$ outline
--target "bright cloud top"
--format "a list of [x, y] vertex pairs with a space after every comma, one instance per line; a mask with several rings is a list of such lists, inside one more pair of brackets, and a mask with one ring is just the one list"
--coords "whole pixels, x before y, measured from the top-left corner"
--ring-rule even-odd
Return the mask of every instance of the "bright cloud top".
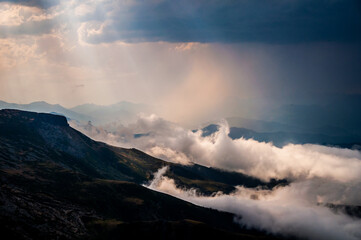
[[[274, 234], [281, 234], [287, 236], [294, 236], [307, 239], [354, 240], [360, 239], [361, 235], [361, 220], [354, 219], [341, 213], [336, 213], [321, 205], [317, 205], [312, 200], [315, 195], [314, 185], [307, 181], [297, 182], [285, 187], [278, 188], [272, 191], [268, 190], [253, 189], [249, 189], [242, 187], [238, 187], [236, 191], [228, 195], [220, 193], [210, 197], [198, 195], [196, 191], [191, 189], [187, 190], [177, 188], [173, 180], [163, 176], [167, 169], [166, 167], [156, 173], [154, 179], [148, 186], [151, 189], [169, 194], [174, 196], [201, 206], [208, 207], [236, 214], [235, 221], [246, 227], [261, 229]], [[331, 194], [334, 190], [330, 185], [326, 192]], [[317, 180], [311, 180], [318, 186]]]
[[[304, 145], [290, 144], [280, 148], [268, 143], [253, 140], [239, 139], [233, 140], [228, 136], [229, 128], [226, 121], [220, 122], [220, 130], [208, 137], [202, 137], [202, 131], [193, 132], [166, 121], [154, 115], [146, 117], [140, 117], [137, 122], [126, 127], [121, 127], [112, 133], [91, 127], [80, 129], [93, 138], [119, 146], [129, 146], [139, 148], [154, 156], [175, 162], [186, 163], [194, 162], [207, 166], [215, 167], [245, 173], [267, 181], [272, 178], [281, 179], [286, 178], [291, 180], [321, 178], [334, 180], [340, 182], [361, 182], [361, 153], [356, 150], [344, 149], [308, 144]], [[134, 138], [134, 134], [145, 133], [142, 137]]]
[[173, 180], [164, 176], [168, 167], [161, 168], [155, 175], [153, 180], [146, 186], [152, 189], [166, 193], [198, 205], [230, 212], [236, 214], [235, 221], [245, 227], [261, 229], [272, 233], [311, 239], [340, 239], [355, 240], [361, 237], [361, 221], [344, 214], [342, 208], [336, 211], [326, 207], [328, 204], [356, 206], [361, 205], [361, 153], [356, 150], [335, 148], [317, 145], [299, 145], [291, 144], [280, 148], [268, 143], [242, 139], [233, 140], [228, 137], [229, 128], [226, 121], [221, 122], [219, 131], [207, 137], [202, 137], [202, 131], [191, 131], [153, 115], [148, 116], [140, 116], [137, 122], [126, 127], [122, 126], [115, 127], [112, 132], [89, 125], [82, 127], [72, 123], [72, 125], [91, 137], [120, 147], [135, 147], [141, 149], [154, 156], [173, 162], [184, 164], [198, 163], [203, 165], [241, 172], [267, 181], [272, 178], [281, 179], [286, 178], [291, 181], [290, 185], [269, 190], [259, 189], [250, 189], [238, 186], [236, 191], [228, 195], [221, 193], [211, 196], [202, 196], [194, 189], [179, 189]]

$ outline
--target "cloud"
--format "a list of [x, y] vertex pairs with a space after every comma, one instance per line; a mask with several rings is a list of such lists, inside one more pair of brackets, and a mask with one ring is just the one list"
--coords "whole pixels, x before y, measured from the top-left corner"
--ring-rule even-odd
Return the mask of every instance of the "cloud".
[[0, 26], [0, 38], [6, 38], [10, 36], [21, 35], [39, 35], [51, 33], [52, 30], [54, 26], [52, 20], [42, 20], [44, 21], [36, 22], [27, 22], [18, 26]]
[[0, 4], [2, 2], [16, 4], [20, 5], [29, 6], [40, 8], [42, 8], [46, 9], [57, 5], [61, 2], [58, 0], [0, 0]]
[[[140, 116], [136, 123], [119, 127], [111, 132], [92, 126], [86, 129], [76, 126], [81, 131], [89, 136], [116, 146], [129, 147], [135, 147], [145, 151], [154, 156], [170, 161], [185, 164], [199, 163], [208, 166], [241, 172], [265, 180], [287, 178], [291, 183], [287, 186], [268, 190], [238, 186], [236, 191], [228, 195], [220, 192], [212, 196], [203, 196], [194, 189], [181, 189], [177, 187], [173, 179], [165, 177], [167, 166], [155, 173], [154, 179], [146, 186], [151, 189], [166, 193], [201, 206], [208, 207], [236, 214], [235, 221], [244, 227], [261, 229], [271, 233], [306, 239], [340, 239], [355, 240], [361, 238], [361, 220], [349, 216], [340, 211], [332, 210], [325, 205], [330, 204], [356, 206], [361, 206], [361, 152], [356, 150], [342, 149], [316, 145], [297, 145], [291, 144], [281, 148], [276, 147], [269, 143], [260, 142], [242, 139], [233, 140], [228, 137], [229, 128], [226, 121], [221, 122], [219, 131], [208, 137], [202, 137], [202, 131], [193, 132], [156, 116]], [[139, 137], [133, 137], [137, 133], [144, 133]]]
[[[0, 39], [0, 55], [2, 56], [0, 60], [0, 68], [5, 75], [7, 69], [14, 67], [17, 65], [23, 64], [29, 61], [29, 59], [37, 59], [40, 57], [37, 53], [37, 47], [34, 43], [33, 38], [22, 41], [18, 41], [15, 39]], [[7, 81], [1, 81], [4, 83]]]
[[49, 34], [61, 25], [58, 21], [57, 17], [62, 14], [64, 9], [56, 8], [46, 9], [40, 8], [36, 5], [29, 4], [32, 2], [27, 5], [22, 5], [11, 3], [5, 2], [0, 2], [0, 38], [12, 38], [22, 36], [32, 35], [37, 36], [45, 34]]
[[[2, 72], [1, 96], [7, 101], [26, 102], [42, 100], [69, 106], [90, 102], [101, 104], [110, 104], [124, 100], [150, 103], [162, 109], [161, 116], [176, 122], [189, 125], [223, 117], [240, 116], [247, 118], [270, 118], [266, 111], [274, 113], [273, 109], [284, 103], [316, 104], [324, 100], [326, 95], [338, 94], [361, 93], [360, 68], [361, 48], [356, 36], [340, 44], [336, 38], [329, 38], [324, 34], [320, 41], [332, 41], [332, 43], [319, 42], [298, 44], [262, 44], [271, 42], [267, 36], [252, 41], [250, 31], [259, 31], [266, 35], [269, 30], [275, 37], [279, 34], [272, 26], [282, 29], [285, 42], [297, 29], [303, 37], [313, 28], [287, 27], [291, 22], [286, 19], [301, 16], [308, 21], [317, 21], [311, 26], [318, 26], [319, 22], [327, 22], [324, 30], [311, 30], [318, 34], [332, 27], [333, 32], [341, 28], [333, 25], [336, 21], [346, 31], [356, 35], [361, 32], [356, 30], [358, 21], [353, 13], [359, 9], [354, 1], [286, 1], [282, 0], [268, 1], [196, 1], [122, 1], [100, 0], [74, 1], [66, 0], [49, 8], [39, 8], [37, 1], [28, 1], [25, 6], [18, 1], [0, 3], [0, 38], [19, 43], [18, 50], [23, 45], [37, 45], [39, 52], [25, 67], [23, 59], [31, 58], [10, 52], [4, 45], [2, 51], [1, 66], [12, 66], [12, 70], [7, 73]], [[86, 87], [74, 94], [73, 85], [84, 83]], [[246, 39], [238, 39], [221, 33], [229, 31]], [[261, 27], [274, 21], [278, 22], [265, 30]], [[48, 81], [51, 88], [38, 88]], [[337, 36], [345, 38], [349, 35], [339, 32]], [[64, 89], [54, 94], [53, 89]], [[201, 37], [208, 34], [214, 37]], [[299, 43], [291, 40], [287, 43]], [[23, 91], [27, 92], [25, 99]]]
[[[257, 1], [248, 0], [236, 1], [230, 0], [220, 1], [216, 0], [176, 1], [171, 0], [153, 1], [142, 1], [138, 0], [124, 1], [103, 0], [99, 1], [92, 0], [82, 1], [64, 1], [52, 0], [48, 1], [32, 0], [20, 0], [16, 1], [0, 1], [0, 4], [40, 9], [44, 11], [57, 10], [67, 12], [67, 18], [70, 18], [75, 25], [80, 22], [85, 24], [81, 26], [83, 34], [91, 31], [94, 24], [105, 26], [102, 31], [97, 34], [86, 34], [82, 36], [82, 40], [90, 44], [106, 43], [119, 41], [131, 43], [138, 42], [228, 42], [292, 43], [309, 42], [360, 42], [361, 34], [359, 30], [361, 26], [361, 4], [358, 0], [333, 1], [323, 0], [319, 1], [303, 0], [292, 1], [276, 0], [269, 1], [265, 0]], [[25, 31], [29, 28], [20, 28], [18, 32]]]
[[[282, 179], [286, 178], [291, 180], [300, 179], [325, 178], [341, 182], [361, 183], [361, 154], [358, 150], [343, 149], [318, 145], [305, 144], [305, 145], [290, 144], [280, 148], [275, 146], [271, 143], [259, 142], [252, 139], [247, 140], [242, 138], [233, 140], [228, 136], [229, 127], [226, 121], [221, 122], [218, 132], [208, 137], [202, 137], [202, 131], [193, 132], [176, 125], [154, 115], [149, 116], [141, 116], [135, 124], [131, 124], [127, 127], [123, 127], [111, 133], [104, 130], [95, 132], [88, 131], [82, 127], [74, 126], [91, 137], [115, 145], [137, 147], [157, 157], [161, 157], [169, 161], [185, 163], [193, 162], [208, 166], [241, 172], [265, 180], [270, 180], [271, 178]], [[138, 133], [148, 133], [142, 137], [138, 138], [132, 137]]]
[[95, 10], [95, 6], [92, 4], [88, 4], [82, 3], [78, 5], [75, 9], [75, 15], [80, 16], [85, 16], [94, 12]]
[[361, 220], [352, 218], [341, 213], [336, 213], [321, 205], [317, 205], [318, 194], [329, 195], [334, 195], [334, 192], [342, 191], [342, 188], [336, 188], [330, 185], [323, 185], [319, 179], [316, 179], [291, 183], [289, 186], [277, 188], [273, 190], [251, 189], [238, 186], [236, 191], [228, 195], [220, 193], [210, 197], [200, 195], [193, 189], [178, 189], [173, 180], [163, 176], [167, 170], [167, 166], [155, 173], [153, 181], [147, 185], [148, 188], [172, 195], [200, 206], [208, 207], [236, 214], [235, 221], [244, 227], [261, 229], [271, 233], [294, 237], [294, 236], [309, 239], [322, 239], [337, 240], [341, 239], [350, 240], [355, 240], [361, 238]]
[[177, 51], [189, 51], [195, 48], [195, 47], [200, 45], [199, 43], [195, 42], [188, 42], [186, 43], [181, 43], [177, 45], [174, 49]]
[[104, 9], [107, 14], [107, 23], [102, 34], [89, 36], [84, 40], [90, 43], [97, 44], [97, 43], [118, 41], [127, 42], [149, 42], [156, 41], [179, 42], [249, 42], [286, 43], [324, 41], [361, 41], [361, 34], [358, 30], [361, 26], [361, 19], [360, 15], [361, 7], [359, 1], [355, 0], [339, 1], [299, 1], [286, 1], [282, 0], [266, 1], [254, 1], [250, 0], [236, 1], [227, 0], [223, 1], [212, 0], [182, 1], [163, 0], [159, 1], [103, 1], [98, 7]]

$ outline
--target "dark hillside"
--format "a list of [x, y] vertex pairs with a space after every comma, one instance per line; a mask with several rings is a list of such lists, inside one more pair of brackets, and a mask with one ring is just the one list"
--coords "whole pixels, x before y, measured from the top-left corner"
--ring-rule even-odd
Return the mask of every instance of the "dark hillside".
[[168, 174], [180, 184], [197, 187], [208, 193], [222, 189], [230, 190], [234, 184], [268, 185], [250, 177], [208, 168], [199, 165], [185, 166], [171, 164], [152, 157], [138, 150], [117, 148], [91, 140], [79, 132], [69, 127], [65, 118], [60, 116], [11, 110], [0, 110], [0, 232], [9, 239], [80, 239], [84, 238], [105, 239], [118, 239], [125, 236], [149, 236], [161, 238], [194, 239], [198, 236], [225, 236], [232, 239], [277, 239], [261, 232], [243, 229], [233, 222], [234, 215], [197, 206], [170, 196], [147, 189], [139, 184], [150, 180], [154, 172], [162, 166], [169, 165], [170, 169]]

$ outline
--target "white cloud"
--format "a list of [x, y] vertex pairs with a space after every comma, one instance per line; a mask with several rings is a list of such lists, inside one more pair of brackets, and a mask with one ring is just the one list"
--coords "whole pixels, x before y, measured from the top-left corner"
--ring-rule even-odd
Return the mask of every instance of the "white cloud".
[[43, 11], [35, 7], [30, 7], [7, 3], [0, 3], [0, 25], [11, 26], [18, 26], [29, 20], [35, 15], [41, 15]]
[[[361, 183], [361, 153], [356, 150], [344, 149], [308, 144], [304, 145], [290, 144], [280, 148], [268, 143], [253, 140], [239, 139], [233, 140], [228, 137], [229, 129], [227, 122], [223, 121], [218, 132], [208, 137], [202, 137], [200, 131], [193, 132], [156, 116], [152, 115], [140, 117], [136, 123], [119, 129], [111, 133], [112, 139], [110, 143], [120, 146], [132, 146], [169, 161], [186, 163], [193, 162], [208, 166], [241, 172], [265, 180], [273, 178], [280, 179], [306, 179], [321, 178], [333, 180], [342, 183]], [[108, 142], [109, 134], [105, 131], [100, 134], [89, 134], [92, 138]], [[132, 134], [149, 133], [141, 138], [133, 138]]]
[[[168, 168], [162, 168], [155, 174], [155, 178], [147, 187], [169, 194], [198, 205], [230, 212], [243, 217], [234, 219], [243, 226], [261, 229], [273, 233], [310, 239], [315, 239], [355, 240], [361, 237], [361, 221], [350, 217], [341, 212], [335, 213], [324, 205], [330, 203], [335, 204], [357, 206], [361, 205], [361, 153], [356, 150], [342, 149], [316, 145], [288, 145], [282, 148], [275, 147], [270, 143], [266, 143], [243, 139], [233, 140], [227, 136], [229, 129], [226, 122], [222, 122], [218, 132], [208, 137], [202, 137], [200, 131], [195, 132], [185, 129], [156, 116], [140, 116], [137, 122], [126, 127], [122, 126], [110, 133], [104, 130], [93, 127], [87, 130], [77, 128], [95, 139], [107, 142], [114, 145], [125, 147], [135, 147], [143, 150], [156, 157], [183, 164], [198, 163], [208, 166], [216, 167], [241, 172], [265, 180], [287, 178], [291, 181], [290, 185], [269, 190], [238, 187], [236, 191], [228, 195], [220, 193], [210, 197], [200, 195], [193, 189], [179, 189], [173, 180], [163, 176]], [[132, 137], [137, 133], [147, 133], [138, 138]]]
[[60, 7], [55, 7], [45, 10], [37, 7], [31, 6], [26, 6], [17, 4], [2, 2], [0, 5], [0, 26], [19, 26], [25, 23], [30, 22], [40, 22], [46, 20], [52, 19], [58, 16], [64, 12]]
[[289, 186], [277, 188], [273, 190], [249, 189], [242, 187], [238, 187], [236, 191], [228, 195], [220, 193], [214, 196], [209, 197], [200, 195], [193, 189], [187, 190], [177, 188], [173, 180], [163, 176], [167, 169], [166, 167], [159, 170], [155, 175], [154, 179], [147, 187], [154, 190], [166, 193], [201, 206], [212, 208], [233, 213], [239, 216], [234, 220], [245, 227], [261, 229], [274, 234], [281, 234], [287, 236], [295, 236], [312, 240], [318, 240], [322, 239], [333, 240], [353, 240], [360, 239], [361, 235], [361, 220], [352, 218], [341, 213], [335, 213], [327, 208], [317, 204], [315, 197], [322, 193], [319, 188], [324, 188], [324, 193], [332, 195], [342, 189], [329, 185], [324, 185], [316, 179], [291, 183]]

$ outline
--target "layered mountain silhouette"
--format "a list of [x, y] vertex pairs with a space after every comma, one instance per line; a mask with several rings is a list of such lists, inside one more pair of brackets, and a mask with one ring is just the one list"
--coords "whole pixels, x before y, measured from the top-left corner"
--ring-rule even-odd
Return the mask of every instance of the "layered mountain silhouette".
[[149, 106], [144, 104], [138, 104], [125, 101], [122, 101], [117, 103], [109, 105], [102, 106], [94, 104], [86, 104], [80, 105], [70, 109], [70, 110], [83, 115], [89, 116], [95, 124], [105, 124], [120, 120], [123, 124], [132, 122], [136, 121], [138, 113], [148, 114], [152, 113]]
[[123, 239], [144, 237], [166, 239], [191, 239], [223, 237], [227, 239], [279, 239], [279, 237], [268, 235], [260, 231], [245, 229], [234, 223], [232, 214], [200, 207], [167, 195], [153, 191], [141, 185], [151, 180], [155, 171], [164, 166], [168, 166], [167, 176], [171, 177], [179, 187], [194, 188], [204, 194], [211, 194], [218, 191], [229, 192], [233, 191], [235, 185], [243, 185], [249, 187], [258, 187], [271, 188], [279, 184], [287, 184], [286, 181], [274, 181], [267, 183], [240, 173], [233, 173], [197, 165], [184, 166], [163, 161], [152, 157], [138, 150], [113, 147], [103, 143], [94, 141], [69, 126], [64, 116], [7, 109], [0, 111], [0, 230], [3, 235], [10, 239]]
[[[276, 147], [282, 147], [288, 144], [316, 144], [323, 145], [336, 146], [346, 148], [361, 149], [361, 136], [354, 134], [337, 133], [336, 129], [333, 134], [315, 133], [305, 132], [289, 131], [281, 130], [266, 132], [260, 132], [245, 128], [241, 127], [230, 127], [229, 137], [233, 139], [237, 139], [241, 138], [248, 139], [253, 139], [260, 142], [269, 142], [273, 143]], [[211, 124], [201, 129], [202, 131], [202, 136], [205, 137], [215, 133], [219, 130], [219, 125], [215, 124]]]
[[[346, 148], [361, 148], [361, 136], [357, 124], [359, 119], [355, 119], [346, 127], [341, 124], [343, 120], [342, 116], [349, 116], [354, 110], [359, 108], [355, 104], [346, 108], [339, 104], [335, 103], [327, 108], [317, 108], [314, 106], [290, 106], [282, 108], [282, 114], [278, 113], [277, 114], [285, 117], [278, 117], [278, 121], [267, 121], [235, 117], [225, 118], [231, 128], [229, 136], [233, 139], [243, 138], [248, 139], [252, 138], [258, 141], [267, 142], [271, 142], [275, 145], [281, 147], [289, 143], [300, 144], [316, 144], [338, 146]], [[83, 104], [70, 109], [65, 108], [58, 104], [51, 104], [41, 101], [28, 104], [17, 104], [0, 101], [0, 109], [16, 109], [30, 111], [50, 113], [65, 116], [67, 119], [77, 121], [80, 125], [84, 125], [90, 121], [96, 126], [102, 125], [104, 129], [111, 131], [115, 131], [118, 126], [135, 121], [139, 112], [147, 113], [151, 113], [151, 107], [144, 104], [137, 104], [124, 101], [111, 105], [103, 106], [92, 104]], [[217, 124], [208, 124], [203, 128], [204, 136], [210, 135], [218, 130]], [[340, 120], [332, 115], [328, 114], [332, 109], [333, 105], [348, 112], [339, 116]], [[334, 121], [326, 122], [322, 122], [322, 116], [330, 116], [326, 119], [334, 119]], [[312, 121], [316, 116], [318, 119], [315, 124], [305, 124]], [[136, 138], [144, 136], [144, 134], [140, 133], [133, 136]], [[307, 121], [299, 120], [305, 118], [309, 119]], [[287, 123], [281, 123], [283, 118]], [[287, 113], [293, 116], [291, 117], [285, 114]], [[332, 113], [336, 116], [338, 114]]]
[[47, 113], [51, 113], [65, 116], [69, 119], [73, 119], [79, 121], [87, 121], [92, 120], [89, 116], [79, 113], [75, 112], [64, 107], [58, 104], [50, 104], [46, 102], [43, 101], [33, 102], [29, 104], [25, 104], [9, 103], [4, 101], [0, 101], [0, 109], [15, 109], [27, 111], [42, 112]]
[[46, 102], [42, 101], [34, 102], [28, 104], [24, 104], [8, 103], [4, 101], [0, 101], [0, 109], [16, 109], [21, 110], [38, 112], [51, 113], [65, 116], [69, 119], [74, 120], [80, 122], [85, 122], [92, 121], [94, 124], [101, 125], [119, 121], [123, 124], [135, 121], [138, 113], [150, 113], [150, 107], [144, 104], [139, 104], [123, 101], [115, 104], [102, 106], [93, 104], [85, 104], [74, 107], [69, 109], [62, 106], [58, 104], [50, 104]]

